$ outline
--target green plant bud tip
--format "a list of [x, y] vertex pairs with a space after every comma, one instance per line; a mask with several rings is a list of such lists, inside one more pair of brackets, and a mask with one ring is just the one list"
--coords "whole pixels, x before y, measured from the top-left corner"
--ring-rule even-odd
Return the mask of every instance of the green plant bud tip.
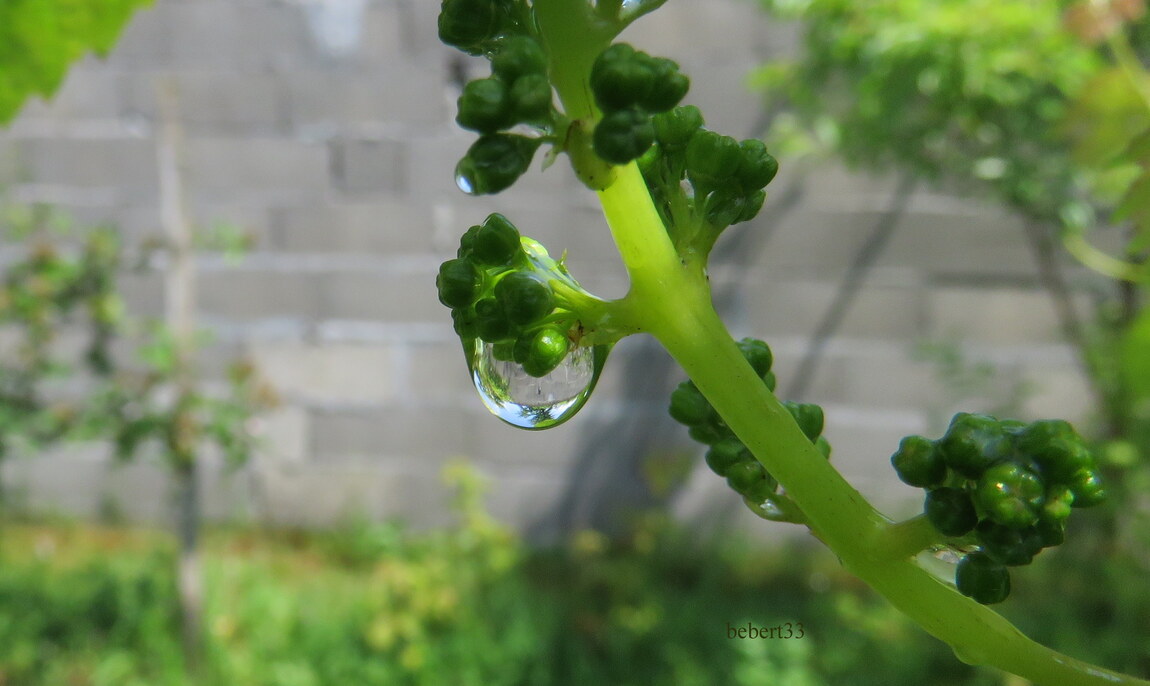
[[981, 476], [974, 491], [974, 499], [986, 516], [998, 523], [1008, 527], [1019, 528], [1030, 526], [1037, 522], [1039, 512], [1045, 500], [1045, 488], [1039, 477], [1028, 469], [1012, 462], [1002, 462], [989, 467]]
[[530, 335], [527, 352], [520, 363], [528, 374], [535, 377], [542, 377], [554, 370], [562, 362], [569, 352], [570, 342], [564, 332], [556, 327], [546, 327]]
[[803, 432], [810, 441], [815, 442], [823, 430], [824, 424], [824, 413], [822, 407], [816, 404], [796, 403], [792, 401], [785, 401], [783, 404], [790, 413]]
[[815, 445], [824, 458], [829, 459], [832, 453], [832, 446], [825, 436], [820, 436], [815, 443]]
[[471, 339], [479, 337], [477, 322], [477, 318], [473, 310], [467, 309], [454, 309], [452, 312], [453, 328], [455, 332], [460, 338], [467, 339]]
[[547, 68], [547, 58], [543, 48], [537, 40], [529, 36], [523, 35], [515, 35], [503, 40], [498, 50], [492, 58], [492, 69], [495, 74], [511, 83], [526, 75], [545, 75]]
[[466, 84], [457, 102], [458, 112], [456, 120], [461, 127], [483, 133], [492, 133], [510, 126], [514, 123], [512, 116], [512, 97], [506, 84], [498, 78], [486, 78], [474, 80]]
[[677, 421], [688, 426], [697, 426], [710, 422], [715, 416], [713, 408], [703, 395], [690, 381], [681, 383], [672, 393], [669, 410], [669, 414]]
[[747, 337], [738, 341], [737, 345], [742, 355], [760, 378], [764, 377], [771, 369], [773, 362], [773, 354], [768, 344], [761, 340]]
[[493, 0], [443, 0], [438, 20], [438, 34], [442, 42], [473, 54], [478, 54], [483, 51], [485, 43], [495, 37], [501, 28], [502, 20], [502, 13], [498, 3]]
[[456, 258], [443, 263], [440, 267], [436, 282], [440, 302], [450, 308], [464, 308], [470, 306], [475, 300], [482, 281], [480, 273], [469, 259]]
[[613, 164], [624, 164], [640, 157], [650, 148], [654, 141], [654, 130], [649, 116], [637, 109], [632, 108], [609, 112], [594, 128], [592, 143], [596, 154], [604, 160]]
[[546, 76], [539, 74], [530, 74], [521, 77], [515, 81], [510, 91], [510, 98], [516, 118], [520, 121], [539, 121], [547, 118], [551, 111], [552, 97], [551, 85]]
[[512, 272], [500, 279], [494, 290], [496, 298], [502, 307], [507, 319], [513, 324], [524, 325], [534, 323], [549, 314], [554, 307], [554, 299], [549, 286], [531, 272]]
[[473, 249], [475, 237], [481, 228], [479, 225], [472, 225], [461, 237], [460, 242], [460, 246], [457, 252], [457, 257], [461, 258], [470, 256]]
[[1004, 601], [1010, 594], [1010, 581], [1009, 570], [986, 555], [975, 551], [965, 556], [956, 567], [955, 584], [960, 593], [984, 605], [994, 604]]
[[528, 168], [541, 140], [500, 133], [483, 135], [474, 142], [456, 169], [457, 184], [466, 192], [477, 195], [497, 193], [511, 186]]
[[703, 116], [698, 108], [692, 105], [688, 105], [675, 108], [667, 112], [657, 114], [652, 117], [656, 138], [660, 145], [670, 150], [677, 150], [685, 148], [691, 138], [702, 126], [704, 122]]
[[1106, 490], [1100, 475], [1097, 471], [1089, 469], [1082, 469], [1075, 473], [1067, 485], [1073, 494], [1073, 508], [1089, 507], [1102, 503], [1106, 498]]
[[634, 50], [629, 44], [618, 43], [608, 47], [593, 63], [590, 78], [590, 86], [597, 105], [606, 113], [629, 108], [644, 101], [654, 85], [657, 75], [653, 60], [645, 54]]
[[749, 497], [763, 499], [768, 494], [762, 491], [772, 485], [767, 481], [768, 477], [766, 471], [759, 462], [753, 460], [739, 461], [730, 467], [726, 476], [728, 484], [732, 489], [741, 494]]
[[700, 424], [689, 427], [688, 434], [691, 439], [702, 444], [709, 445], [713, 445], [726, 438], [732, 438], [733, 434], [726, 426], [719, 424]]
[[522, 253], [521, 237], [516, 227], [502, 215], [493, 212], [476, 232], [471, 242], [472, 252], [476, 260], [482, 264], [493, 266], [502, 266], [511, 262]]
[[975, 528], [976, 538], [985, 553], [1000, 563], [1009, 566], [1020, 566], [1030, 564], [1033, 558], [1043, 547], [1043, 537], [1037, 527], [1015, 528], [999, 524], [984, 518]]
[[944, 460], [948, 466], [967, 478], [976, 479], [992, 464], [1008, 454], [1010, 447], [1010, 441], [996, 420], [989, 416], [964, 413], [960, 413], [955, 415], [946, 433], [940, 440], [938, 445]]
[[900, 441], [899, 449], [891, 456], [891, 462], [900, 480], [909, 485], [921, 488], [936, 488], [941, 486], [946, 477], [947, 469], [941, 455], [937, 449], [935, 442], [921, 436], [907, 436]]
[[927, 492], [924, 504], [924, 511], [928, 519], [939, 532], [947, 536], [963, 536], [977, 525], [977, 513], [968, 495], [961, 489], [950, 487], [942, 487]]
[[777, 173], [778, 169], [778, 161], [768, 153], [762, 141], [757, 139], [746, 139], [739, 144], [742, 155], [737, 171], [737, 176], [744, 189], [748, 191], [760, 190], [767, 186]]
[[754, 460], [745, 446], [739, 439], [732, 437], [721, 440], [714, 444], [707, 452], [705, 458], [707, 465], [718, 475], [722, 477], [727, 476], [730, 468], [741, 461]]
[[707, 130], [701, 130], [691, 137], [686, 149], [686, 166], [688, 173], [696, 187], [696, 191], [703, 192], [719, 187], [725, 181], [732, 177], [741, 161], [742, 153], [738, 143], [735, 139]]
[[678, 65], [671, 60], [664, 58], [655, 58], [651, 60], [652, 81], [650, 86], [637, 103], [647, 111], [653, 113], [659, 113], [669, 111], [678, 104], [689, 90], [689, 80], [685, 75], [680, 73]]

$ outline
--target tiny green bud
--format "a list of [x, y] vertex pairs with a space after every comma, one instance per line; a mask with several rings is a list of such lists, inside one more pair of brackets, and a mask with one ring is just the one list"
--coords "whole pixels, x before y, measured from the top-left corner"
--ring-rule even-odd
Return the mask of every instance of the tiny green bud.
[[774, 489], [774, 483], [760, 463], [752, 459], [741, 461], [731, 466], [728, 470], [726, 478], [729, 486], [737, 492], [752, 499], [759, 500], [765, 499]]
[[453, 322], [453, 328], [455, 332], [460, 338], [469, 339], [479, 337], [477, 322], [477, 316], [472, 309], [452, 309], [451, 315]]
[[960, 593], [984, 605], [1000, 603], [1007, 598], [1010, 592], [1010, 578], [1008, 569], [981, 552], [973, 552], [962, 558], [956, 568], [955, 584]]
[[719, 424], [700, 424], [691, 426], [688, 431], [688, 435], [697, 442], [707, 445], [713, 445], [726, 438], [733, 436], [732, 432], [723, 425]]
[[1009, 449], [1009, 441], [996, 420], [990, 416], [965, 413], [958, 413], [954, 417], [946, 433], [939, 441], [939, 448], [947, 465], [967, 478], [976, 479], [992, 464], [1003, 457]]
[[471, 194], [490, 194], [497, 193], [511, 186], [528, 168], [541, 140], [501, 133], [483, 135], [475, 141], [457, 167], [456, 173], [460, 187]]
[[793, 417], [800, 428], [810, 441], [815, 442], [823, 430], [824, 424], [824, 416], [823, 409], [818, 404], [798, 403], [786, 400], [783, 404]]
[[998, 524], [988, 519], [980, 521], [975, 529], [977, 539], [984, 552], [997, 561], [1008, 566], [1020, 566], [1030, 564], [1034, 555], [1041, 551], [1043, 544], [1043, 536], [1036, 527], [1015, 528]]
[[902, 439], [898, 450], [891, 456], [891, 462], [900, 480], [909, 485], [922, 488], [934, 488], [941, 486], [946, 477], [947, 469], [937, 448], [935, 442], [921, 436], [912, 435]]
[[502, 266], [509, 263], [522, 253], [521, 237], [515, 226], [501, 214], [493, 213], [486, 219], [484, 223], [475, 233], [471, 243], [472, 251], [476, 260], [483, 264], [494, 266]]
[[652, 62], [645, 54], [634, 50], [629, 44], [618, 43], [610, 46], [601, 53], [593, 64], [589, 82], [596, 104], [606, 113], [628, 108], [643, 101], [654, 85], [655, 73]]
[[478, 54], [483, 51], [485, 43], [495, 37], [501, 28], [503, 14], [496, 0], [443, 0], [441, 11], [438, 18], [438, 33], [442, 42], [473, 54]]
[[507, 319], [501, 307], [494, 297], [481, 298], [475, 305], [476, 321], [476, 330], [478, 337], [487, 342], [496, 343], [511, 338], [513, 331], [512, 324]]
[[611, 112], [605, 115], [596, 126], [593, 133], [593, 146], [596, 154], [604, 160], [613, 164], [624, 164], [640, 157], [654, 143], [654, 130], [649, 116], [637, 109], [631, 108]]
[[714, 411], [711, 405], [691, 381], [686, 381], [678, 385], [671, 395], [669, 413], [676, 421], [689, 426], [701, 425], [710, 421], [714, 416]]
[[949, 487], [942, 487], [927, 492], [924, 504], [924, 512], [931, 523], [939, 532], [947, 536], [962, 536], [972, 530], [977, 522], [977, 514], [969, 496], [961, 489]]
[[463, 258], [469, 256], [473, 250], [475, 237], [481, 228], [479, 225], [472, 225], [461, 237], [460, 242], [460, 246], [457, 252], [457, 257]]
[[510, 98], [516, 118], [520, 121], [536, 121], [544, 119], [550, 114], [552, 99], [551, 85], [544, 74], [529, 74], [520, 77], [514, 83], [510, 91]]
[[974, 492], [976, 502], [989, 518], [1002, 525], [1015, 528], [1031, 526], [1038, 520], [1038, 514], [1045, 498], [1045, 488], [1037, 475], [1020, 465], [1010, 462], [1002, 462], [989, 467], [980, 477]]
[[717, 442], [709, 448], [705, 456], [706, 463], [716, 474], [723, 477], [727, 476], [731, 467], [738, 463], [754, 459], [745, 446], [738, 438], [730, 437]]
[[444, 262], [440, 267], [436, 282], [440, 302], [449, 308], [465, 308], [473, 303], [481, 283], [481, 275], [470, 260], [457, 258]]
[[826, 438], [825, 436], [820, 436], [815, 443], [816, 447], [823, 456], [825, 458], [829, 459], [832, 452], [832, 446]]
[[1075, 497], [1072, 491], [1065, 486], [1057, 485], [1048, 487], [1039, 518], [1044, 521], [1057, 522], [1063, 522], [1069, 518]]
[[709, 190], [719, 186], [724, 181], [730, 178], [735, 172], [742, 159], [742, 153], [738, 143], [732, 138], [707, 130], [701, 130], [691, 137], [686, 149], [686, 165], [688, 173], [696, 185], [696, 190]]
[[704, 122], [702, 114], [696, 106], [688, 105], [675, 108], [667, 112], [657, 114], [652, 117], [656, 138], [660, 145], [669, 150], [676, 150], [685, 148], [693, 135], [700, 129]]
[[773, 362], [773, 353], [766, 342], [752, 338], [743, 338], [736, 343], [743, 356], [760, 378], [764, 377], [771, 369]]
[[550, 287], [532, 273], [524, 272], [511, 272], [498, 281], [494, 290], [495, 296], [502, 307], [507, 319], [513, 324], [524, 325], [533, 323], [541, 319], [551, 312], [554, 307], [554, 300]]
[[1081, 469], [1073, 475], [1067, 484], [1074, 496], [1073, 507], [1077, 508], [1094, 506], [1104, 501], [1107, 494], [1100, 476], [1097, 471], [1088, 469]]
[[760, 139], [748, 139], [740, 142], [741, 159], [737, 171], [737, 176], [743, 188], [749, 191], [760, 190], [770, 183], [777, 173], [778, 169], [778, 161], [767, 152], [765, 145]]
[[646, 111], [654, 113], [659, 112], [665, 112], [676, 106], [686, 94], [689, 89], [689, 79], [679, 72], [678, 64], [667, 58], [652, 58], [649, 63], [652, 74], [651, 85], [638, 102]]
[[521, 363], [525, 371], [530, 375], [536, 377], [542, 377], [554, 370], [568, 354], [570, 342], [564, 332], [557, 328], [548, 326], [530, 335], [528, 351]]
[[503, 81], [495, 78], [476, 79], [466, 84], [457, 102], [458, 110], [456, 121], [461, 127], [483, 133], [493, 133], [514, 123], [512, 117], [512, 99], [507, 86]]
[[499, 49], [491, 59], [493, 72], [500, 77], [511, 83], [526, 75], [545, 75], [547, 70], [547, 58], [542, 46], [535, 38], [524, 35], [516, 35], [504, 39]]
[[766, 193], [762, 190], [758, 190], [745, 197], [742, 206], [742, 210], [739, 216], [735, 220], [730, 223], [734, 224], [749, 221], [755, 217], [763, 207], [766, 197]]

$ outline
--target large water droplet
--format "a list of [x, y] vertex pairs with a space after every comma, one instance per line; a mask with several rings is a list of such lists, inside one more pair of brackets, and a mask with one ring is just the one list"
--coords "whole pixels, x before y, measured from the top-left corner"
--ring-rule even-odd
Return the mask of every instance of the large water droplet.
[[609, 346], [575, 347], [557, 368], [543, 377], [533, 377], [526, 373], [522, 366], [512, 361], [502, 361], [495, 358], [493, 345], [477, 339], [463, 341], [473, 381], [480, 396], [492, 413], [511, 425], [525, 429], [543, 429], [555, 426], [574, 416], [589, 398], [600, 375], [609, 351]]
[[481, 194], [479, 184], [475, 177], [475, 172], [474, 165], [468, 157], [463, 157], [455, 168], [455, 181], [458, 188], [465, 193], [471, 195], [477, 195]]

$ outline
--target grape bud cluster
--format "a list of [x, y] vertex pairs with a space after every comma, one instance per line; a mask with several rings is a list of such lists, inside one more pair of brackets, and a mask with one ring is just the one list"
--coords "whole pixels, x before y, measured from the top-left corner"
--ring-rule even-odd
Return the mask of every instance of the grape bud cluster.
[[[713, 472], [725, 478], [732, 489], [752, 502], [760, 503], [775, 496], [778, 491], [778, 483], [753, 456], [750, 451], [726, 424], [694, 384], [689, 380], [679, 385], [671, 394], [669, 413], [677, 421], [687, 426], [691, 438], [709, 447], [704, 460]], [[823, 455], [829, 457], [830, 445], [822, 435], [824, 416], [822, 408], [814, 404], [783, 402], [785, 406], [808, 439], [815, 444]], [[745, 337], [737, 343], [744, 357], [770, 391], [775, 389], [775, 375], [771, 370], [773, 355], [767, 344], [760, 340]]]
[[921, 436], [908, 436], [890, 459], [900, 479], [909, 485], [926, 489], [924, 512], [931, 524], [959, 547], [969, 550], [956, 570], [957, 590], [985, 605], [1003, 601], [1011, 591], [1007, 567], [1028, 565], [1042, 549], [1062, 544], [1071, 509], [1099, 504], [1106, 495], [1095, 460], [1083, 440], [1065, 420], [1043, 420], [1027, 423], [978, 414], [958, 413], [943, 436], [933, 441]]
[[493, 345], [493, 354], [497, 360], [517, 362], [531, 376], [542, 377], [554, 370], [569, 353], [579, 320], [554, 289], [553, 282], [558, 279], [574, 289], [580, 289], [562, 264], [551, 259], [541, 245], [530, 238], [522, 237], [516, 227], [502, 215], [493, 213], [481, 225], [473, 226], [463, 235], [456, 257], [441, 264], [436, 282], [439, 300], [451, 309], [455, 331], [463, 339], [479, 339]]
[[653, 57], [624, 43], [618, 43], [607, 48], [594, 62], [590, 76], [590, 86], [596, 103], [603, 113], [603, 118], [596, 126], [593, 136], [593, 146], [596, 154], [604, 160], [613, 164], [625, 164], [643, 155], [655, 141], [655, 131], [651, 115], [669, 111], [678, 104], [688, 91], [689, 81], [672, 60]]

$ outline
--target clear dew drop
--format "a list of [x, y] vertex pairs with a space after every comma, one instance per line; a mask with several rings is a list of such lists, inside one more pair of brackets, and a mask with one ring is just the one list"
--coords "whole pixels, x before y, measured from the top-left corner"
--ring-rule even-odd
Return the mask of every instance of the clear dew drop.
[[528, 430], [546, 429], [557, 425], [574, 416], [589, 398], [600, 375], [609, 350], [609, 346], [575, 347], [559, 366], [548, 375], [537, 378], [526, 373], [520, 364], [509, 361], [502, 361], [495, 358], [492, 344], [475, 339], [464, 342], [473, 382], [482, 400], [492, 413], [511, 425]]
[[455, 181], [458, 188], [463, 192], [469, 195], [478, 195], [477, 185], [473, 177], [469, 172], [470, 165], [468, 160], [465, 158], [460, 161], [455, 170]]

